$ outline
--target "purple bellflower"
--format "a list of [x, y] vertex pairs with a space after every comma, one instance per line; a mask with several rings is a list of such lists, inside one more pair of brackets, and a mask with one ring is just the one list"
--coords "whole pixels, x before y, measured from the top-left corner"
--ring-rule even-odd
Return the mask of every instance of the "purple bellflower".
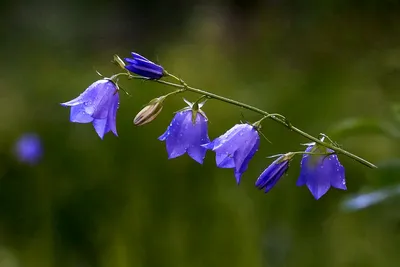
[[15, 144], [14, 148], [14, 152], [16, 155], [19, 161], [25, 163], [32, 165], [38, 164], [43, 155], [43, 149], [41, 141], [38, 135], [32, 133], [28, 133], [23, 135], [19, 138]]
[[71, 106], [70, 121], [78, 123], [92, 123], [97, 133], [102, 140], [105, 134], [111, 131], [117, 136], [118, 136], [116, 128], [116, 116], [119, 105], [119, 97], [117, 85], [112, 81], [108, 79], [103, 79], [93, 83], [78, 97], [70, 101], [61, 104], [62, 106]]
[[125, 58], [126, 63], [128, 64], [124, 67], [129, 71], [144, 77], [146, 77], [150, 79], [160, 79], [164, 74], [164, 70], [162, 66], [156, 64], [142, 56], [136, 53], [132, 52], [132, 58]]
[[201, 146], [201, 145], [209, 142], [207, 118], [202, 110], [200, 109], [204, 103], [198, 104], [198, 108], [196, 108], [197, 104], [193, 104], [184, 100], [190, 106], [174, 114], [175, 116], [165, 132], [158, 139], [166, 142], [166, 147], [169, 159], [179, 157], [187, 152], [190, 157], [202, 165], [207, 149]]
[[259, 188], [261, 191], [261, 189], [265, 189], [265, 193], [269, 192], [287, 171], [289, 167], [289, 164], [294, 155], [293, 153], [288, 153], [284, 155], [282, 155], [277, 159], [263, 171], [257, 180], [255, 184], [255, 186]]
[[[304, 154], [301, 161], [301, 169], [299, 178], [297, 182], [297, 186], [301, 186], [306, 185], [315, 199], [319, 199], [329, 190], [331, 186], [342, 190], [346, 190], [345, 172], [344, 168], [339, 161], [337, 155], [334, 154], [330, 155], [316, 155]], [[323, 153], [332, 153], [333, 150], [313, 144], [307, 147], [306, 152]]]
[[248, 124], [237, 124], [225, 133], [211, 142], [202, 146], [216, 152], [216, 165], [220, 168], [235, 168], [235, 176], [237, 182], [239, 185], [242, 174], [247, 170], [249, 161], [253, 158], [258, 149], [260, 141], [259, 134], [255, 126]]

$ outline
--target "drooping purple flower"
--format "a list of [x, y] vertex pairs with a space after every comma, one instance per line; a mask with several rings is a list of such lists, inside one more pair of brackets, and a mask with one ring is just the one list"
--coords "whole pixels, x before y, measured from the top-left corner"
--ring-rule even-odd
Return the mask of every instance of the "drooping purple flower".
[[176, 158], [186, 153], [192, 158], [199, 163], [202, 164], [207, 150], [202, 145], [210, 142], [208, 135], [208, 128], [207, 119], [204, 113], [200, 109], [196, 111], [192, 109], [193, 104], [189, 103], [190, 106], [176, 113], [173, 119], [165, 132], [158, 139], [166, 142], [166, 147], [169, 159]]
[[269, 192], [275, 185], [279, 180], [287, 171], [288, 170], [290, 161], [294, 155], [293, 153], [288, 153], [284, 155], [282, 155], [277, 159], [263, 171], [257, 180], [255, 184], [255, 186], [259, 188], [261, 191], [261, 189], [265, 189], [265, 193]]
[[237, 182], [239, 185], [242, 174], [247, 170], [249, 162], [253, 157], [257, 151], [259, 146], [260, 140], [257, 128], [249, 124], [237, 124], [225, 133], [211, 142], [202, 146], [216, 152], [216, 165], [220, 168], [235, 168], [235, 176]]
[[93, 83], [78, 97], [70, 101], [60, 104], [63, 106], [71, 106], [70, 119], [71, 122], [82, 123], [92, 123], [97, 133], [102, 140], [105, 134], [111, 131], [117, 136], [118, 136], [116, 128], [116, 116], [119, 105], [119, 97], [117, 85], [112, 81], [108, 79], [103, 79]]
[[[328, 155], [316, 155], [304, 154], [301, 161], [301, 170], [299, 178], [297, 182], [297, 186], [301, 186], [306, 185], [315, 199], [319, 199], [328, 191], [331, 186], [342, 190], [346, 190], [345, 172], [344, 168], [339, 161], [336, 154]], [[325, 153], [331, 153], [334, 151], [320, 146], [311, 145], [307, 147], [306, 152]]]
[[38, 135], [37, 135], [33, 133], [29, 133], [22, 135], [16, 142], [14, 148], [14, 152], [20, 162], [26, 163], [32, 165], [34, 165], [38, 163], [41, 159], [43, 155], [43, 149], [41, 141]]
[[128, 64], [124, 67], [130, 71], [141, 76], [146, 77], [152, 79], [160, 79], [164, 74], [164, 70], [162, 66], [156, 64], [142, 56], [134, 52], [132, 52], [132, 58], [125, 58], [126, 63]]

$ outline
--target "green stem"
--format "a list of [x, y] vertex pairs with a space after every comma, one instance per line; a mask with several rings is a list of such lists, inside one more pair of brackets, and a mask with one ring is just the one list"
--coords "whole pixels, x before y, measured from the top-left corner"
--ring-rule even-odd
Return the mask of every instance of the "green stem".
[[170, 96], [181, 93], [185, 91], [184, 89], [179, 89], [177, 90], [176, 90], [167, 94], [163, 96], [165, 99]]
[[318, 144], [333, 150], [337, 153], [342, 154], [352, 159], [357, 161], [362, 164], [371, 168], [377, 168], [377, 166], [362, 158], [345, 150], [330, 143], [324, 142], [313, 136], [305, 132], [289, 123], [284, 116], [272, 114], [253, 106], [225, 97], [206, 91], [196, 88], [188, 86], [184, 81], [173, 75], [165, 71], [165, 74], [178, 81], [181, 84], [176, 84], [171, 82], [160, 80], [152, 80], [145, 77], [132, 76], [129, 78], [141, 79], [153, 81], [173, 87], [182, 89], [186, 91], [190, 91], [199, 94], [207, 96], [209, 98], [215, 99], [227, 103], [246, 109], [265, 116], [270, 119], [288, 128], [292, 131]]
[[310, 152], [302, 151], [299, 151], [295, 152], [288, 152], [294, 155], [303, 155], [305, 154], [310, 155], [324, 155], [328, 156], [336, 154], [336, 152], [322, 153]]

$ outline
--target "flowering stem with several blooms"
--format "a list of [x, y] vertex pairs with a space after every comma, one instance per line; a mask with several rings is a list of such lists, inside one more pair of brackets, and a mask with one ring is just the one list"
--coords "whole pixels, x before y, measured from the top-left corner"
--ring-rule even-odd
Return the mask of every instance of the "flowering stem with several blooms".
[[[163, 134], [158, 139], [165, 143], [168, 157], [172, 159], [186, 154], [202, 165], [208, 149], [215, 152], [216, 167], [233, 169], [237, 184], [241, 183], [241, 177], [248, 168], [250, 162], [258, 150], [260, 145], [261, 123], [266, 119], [270, 119], [284, 126], [290, 130], [314, 142], [308, 143], [304, 152], [290, 152], [282, 154], [261, 173], [254, 185], [268, 193], [288, 171], [290, 163], [295, 155], [302, 154], [300, 175], [297, 181], [297, 186], [307, 186], [314, 198], [319, 200], [331, 187], [342, 190], [346, 190], [345, 170], [339, 161], [337, 154], [342, 154], [371, 168], [377, 168], [374, 164], [341, 148], [337, 144], [324, 134], [319, 135], [320, 139], [309, 134], [292, 125], [285, 116], [275, 113], [270, 113], [250, 105], [187, 85], [183, 80], [168, 72], [161, 66], [132, 51], [132, 56], [124, 61], [115, 54], [114, 62], [125, 71], [107, 78], [104, 77], [87, 88], [81, 95], [70, 101], [61, 104], [71, 108], [69, 121], [77, 123], [92, 123], [99, 137], [103, 138], [106, 133], [111, 132], [117, 135], [116, 124], [116, 117], [119, 104], [118, 84], [120, 76], [125, 76], [129, 79], [138, 79], [160, 83], [177, 89], [169, 94], [152, 99], [136, 116], [132, 122], [138, 126], [152, 122], [162, 112], [164, 101], [170, 96], [188, 91], [202, 95], [193, 103], [185, 100], [187, 106], [176, 112], [171, 122]], [[228, 103], [263, 115], [257, 122], [237, 124], [215, 139], [211, 140], [208, 135], [208, 119], [202, 108], [206, 99], [213, 99]], [[177, 83], [164, 80], [163, 78], [173, 78]]]
[[318, 144], [331, 149], [338, 153], [345, 155], [350, 158], [357, 161], [362, 164], [371, 168], [377, 168], [377, 166], [370, 162], [348, 151], [328, 142], [324, 142], [319, 139], [296, 127], [289, 122], [283, 115], [277, 114], [272, 114], [268, 112], [248, 104], [225, 97], [200, 89], [189, 86], [181, 79], [171, 74], [166, 71], [163, 72], [168, 76], [171, 77], [179, 82], [179, 84], [174, 83], [162, 80], [158, 80], [145, 77], [141, 76], [134, 76], [127, 73], [119, 73], [114, 76], [125, 75], [132, 79], [138, 79], [150, 81], [159, 83], [167, 85], [173, 87], [203, 95], [210, 99], [214, 99], [240, 107], [257, 113], [265, 116], [265, 117], [281, 124], [288, 128], [290, 130]]

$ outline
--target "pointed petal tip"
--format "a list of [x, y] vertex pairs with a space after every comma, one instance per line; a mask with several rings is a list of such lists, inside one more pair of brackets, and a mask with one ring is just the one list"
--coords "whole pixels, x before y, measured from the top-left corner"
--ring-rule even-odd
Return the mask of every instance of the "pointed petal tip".
[[168, 160], [171, 160], [176, 158], [182, 155], [174, 155], [168, 154]]
[[203, 163], [204, 159], [197, 158], [190, 155], [189, 155], [193, 160], [202, 165], [203, 165]]
[[327, 193], [327, 191], [325, 192], [311, 192], [311, 193], [315, 199], [316, 200], [318, 200], [322, 197]]
[[264, 194], [268, 193], [272, 188], [272, 187], [269, 188], [267, 187], [264, 192]]
[[66, 107], [71, 107], [74, 105], [70, 104], [70, 101], [67, 102], [59, 103], [61, 106]]
[[323, 195], [313, 195], [313, 196], [315, 200], [319, 200]]
[[97, 133], [100, 139], [103, 140], [104, 140], [104, 134], [102, 135], [98, 133]]
[[181, 156], [185, 154], [187, 152], [185, 151], [180, 151], [170, 150], [172, 151], [167, 151], [168, 157], [168, 159], [173, 159]]
[[194, 147], [189, 147], [186, 151], [189, 157], [190, 157], [197, 162], [202, 165], [204, 161], [206, 154], [207, 150], [199, 146], [192, 146]]
[[237, 184], [238, 185], [240, 185], [241, 179], [241, 177], [243, 173], [239, 172], [235, 172], [235, 176]]

